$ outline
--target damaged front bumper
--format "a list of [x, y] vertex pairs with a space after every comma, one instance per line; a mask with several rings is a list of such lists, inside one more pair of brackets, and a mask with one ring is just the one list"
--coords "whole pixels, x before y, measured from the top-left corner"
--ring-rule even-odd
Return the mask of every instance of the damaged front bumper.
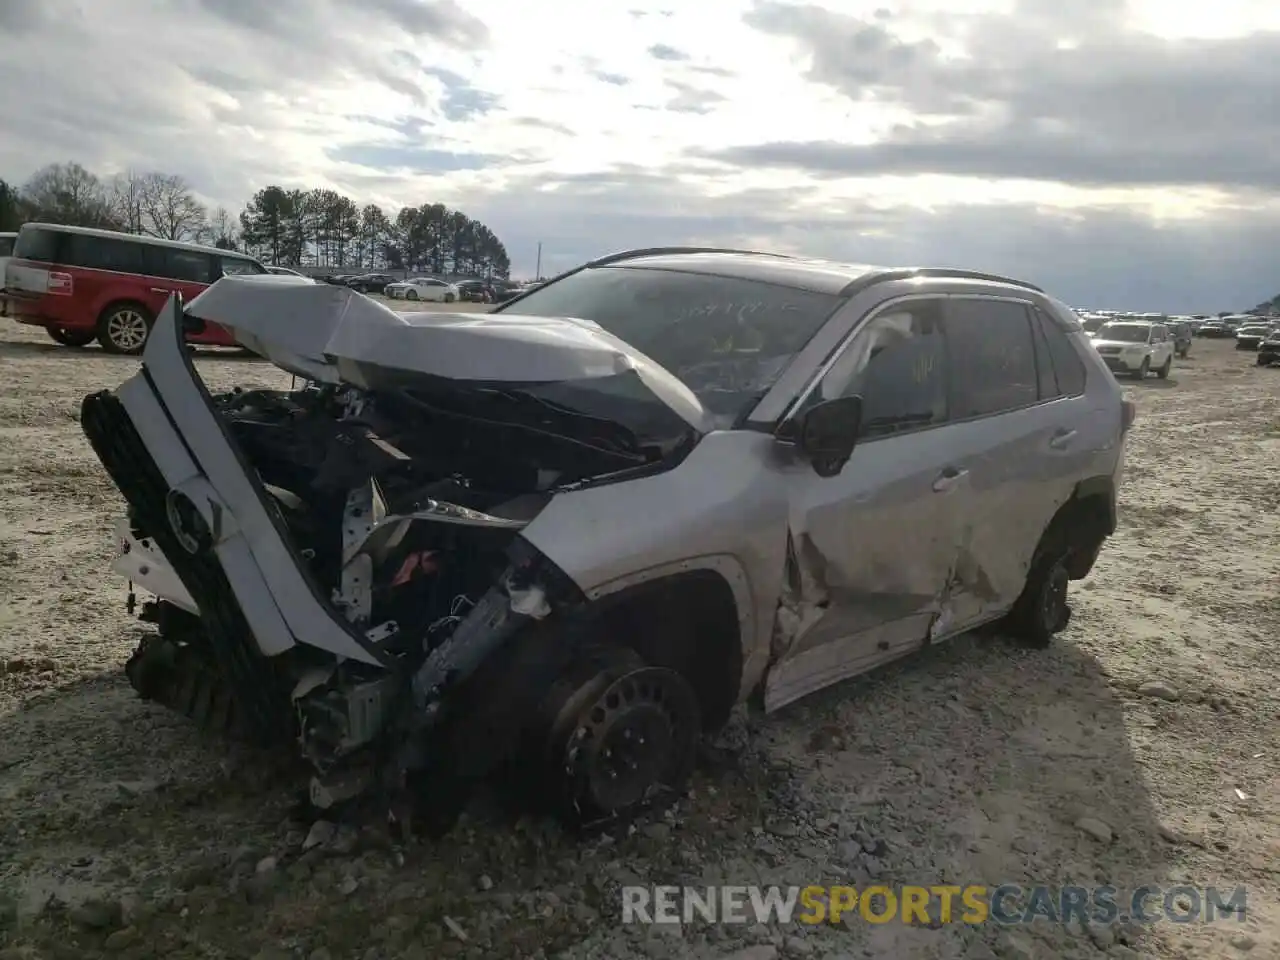
[[[517, 538], [510, 551], [511, 567], [456, 622], [449, 637], [429, 650], [395, 644], [400, 628], [395, 622], [372, 623], [323, 594], [279, 514], [198, 377], [183, 343], [181, 302], [174, 296], [159, 317], [147, 342], [141, 371], [116, 391], [93, 394], [83, 400], [81, 425], [100, 460], [128, 502], [131, 518], [116, 529], [120, 552], [112, 569], [182, 611], [190, 630], [160, 651], [153, 637], [130, 662], [130, 678], [139, 692], [194, 715], [236, 716], [241, 733], [263, 746], [297, 740], [320, 772], [328, 772], [394, 730], [408, 746], [390, 750], [400, 766], [412, 765], [449, 691], [525, 623], [545, 617], [552, 607], [538, 579], [538, 554]], [[517, 523], [435, 503], [436, 515], [421, 517], [367, 516], [363, 528], [343, 530], [352, 562], [414, 520], [468, 524]], [[313, 799], [338, 795], [313, 783]]]

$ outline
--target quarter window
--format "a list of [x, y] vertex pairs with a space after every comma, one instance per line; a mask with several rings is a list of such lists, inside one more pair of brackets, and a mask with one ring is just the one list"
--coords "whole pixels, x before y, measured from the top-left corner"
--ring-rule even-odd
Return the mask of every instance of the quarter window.
[[1039, 401], [1037, 367], [1029, 316], [1025, 305], [1011, 301], [956, 298], [949, 301], [947, 322], [952, 416], [959, 419], [989, 416], [1031, 405]]
[[945, 362], [946, 352], [942, 326], [942, 306], [939, 300], [920, 300], [893, 307], [873, 318], [850, 342], [823, 377], [806, 405], [856, 394], [863, 399], [860, 437], [869, 438], [937, 425], [947, 419]]
[[1036, 324], [1046, 346], [1056, 380], [1058, 394], [1066, 396], [1079, 396], [1085, 392], [1086, 380], [1086, 373], [1084, 365], [1070, 339], [1060, 326], [1038, 311], [1035, 311]]

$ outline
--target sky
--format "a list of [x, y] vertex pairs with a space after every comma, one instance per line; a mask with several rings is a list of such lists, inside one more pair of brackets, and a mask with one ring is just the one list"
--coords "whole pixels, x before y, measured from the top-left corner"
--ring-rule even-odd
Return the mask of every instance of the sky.
[[21, 183], [45, 163], [75, 160], [103, 176], [129, 167], [182, 174], [207, 202], [237, 211], [265, 184], [331, 188], [390, 209], [440, 201], [490, 225], [510, 251], [516, 275], [533, 275], [540, 245], [544, 276], [615, 250], [666, 244], [724, 245], [895, 266], [953, 266], [1017, 275], [1080, 307], [1199, 312], [1247, 308], [1280, 292], [1280, 9], [1275, 0], [1218, 0], [1211, 4], [1121, 0], [1044, 0], [796, 3], [783, 0], [592, 0], [0, 0], [0, 178]]

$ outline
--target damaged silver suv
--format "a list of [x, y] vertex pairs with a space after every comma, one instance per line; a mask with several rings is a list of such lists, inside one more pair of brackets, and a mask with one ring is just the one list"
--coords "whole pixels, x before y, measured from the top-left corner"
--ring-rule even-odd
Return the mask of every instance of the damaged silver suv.
[[[414, 804], [421, 822], [445, 829], [478, 780], [516, 775], [522, 795], [571, 820], [625, 817], [680, 789], [692, 770], [698, 737], [745, 701], [770, 712], [818, 689], [986, 623], [1039, 647], [1068, 623], [1067, 581], [1085, 577], [1116, 523], [1116, 492], [1132, 410], [1069, 309], [1028, 283], [949, 269], [893, 270], [727, 250], [674, 248], [628, 252], [592, 262], [483, 314], [398, 313], [342, 287], [223, 278], [185, 307], [175, 295], [149, 335], [140, 372], [118, 389], [85, 398], [81, 425], [129, 506], [115, 569], [151, 594], [140, 614], [157, 625], [126, 666], [139, 694], [261, 745], [296, 741], [317, 770], [309, 795], [321, 807], [371, 795]], [[303, 380], [295, 389], [209, 393], [183, 344], [184, 333], [210, 321], [230, 329], [243, 346]]]

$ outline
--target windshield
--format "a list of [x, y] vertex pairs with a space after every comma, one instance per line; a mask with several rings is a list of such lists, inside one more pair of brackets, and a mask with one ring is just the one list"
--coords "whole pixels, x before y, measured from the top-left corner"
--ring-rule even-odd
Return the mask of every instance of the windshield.
[[841, 303], [841, 297], [739, 278], [621, 266], [587, 268], [539, 288], [501, 308], [517, 315], [575, 318], [590, 321], [637, 349], [685, 383], [697, 396], [704, 407], [726, 425], [748, 410], [775, 382], [793, 356], [802, 349]]
[[1151, 328], [1147, 325], [1126, 323], [1110, 323], [1104, 325], [1098, 332], [1097, 339], [1133, 343], [1147, 343]]

